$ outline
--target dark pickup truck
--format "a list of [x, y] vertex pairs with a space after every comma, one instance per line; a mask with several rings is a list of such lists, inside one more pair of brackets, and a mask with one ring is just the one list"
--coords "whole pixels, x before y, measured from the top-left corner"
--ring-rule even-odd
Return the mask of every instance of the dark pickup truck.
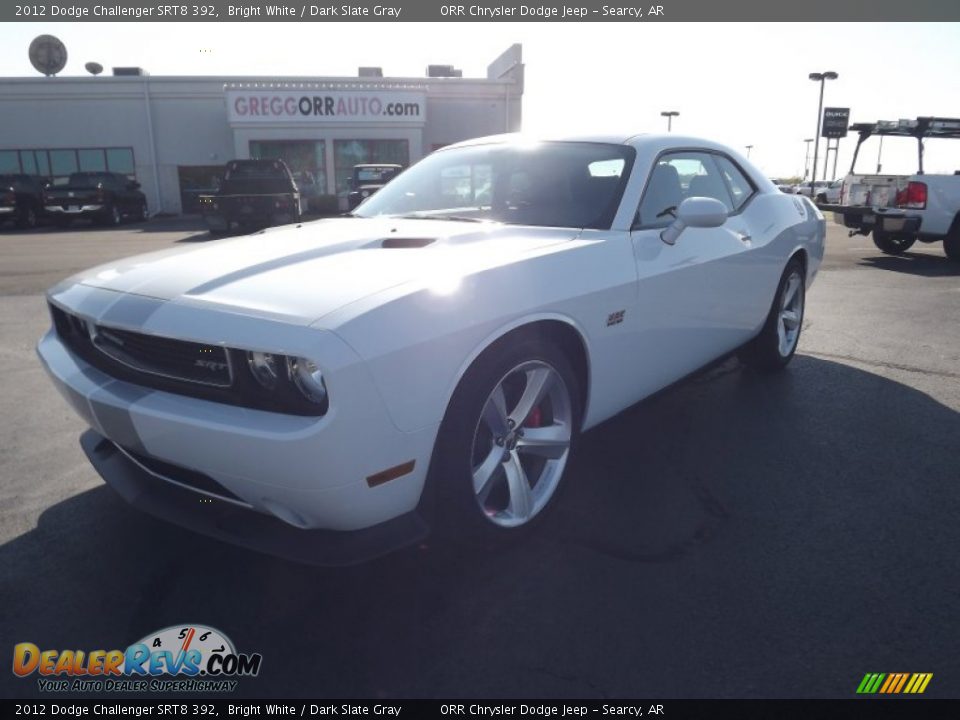
[[45, 181], [39, 177], [22, 174], [2, 174], [0, 178], [0, 224], [9, 221], [13, 222], [18, 227], [26, 229], [35, 227], [43, 213], [43, 198]]
[[118, 225], [125, 219], [140, 221], [147, 219], [147, 207], [146, 198], [138, 182], [129, 180], [124, 174], [106, 172], [78, 172], [70, 175], [66, 185], [49, 185], [45, 192], [45, 213], [58, 224], [66, 227], [73, 219], [82, 218], [109, 225]]
[[301, 195], [287, 165], [281, 160], [234, 160], [227, 163], [219, 190], [216, 195], [200, 195], [199, 202], [201, 212], [212, 235], [229, 232], [236, 228], [245, 231], [298, 222], [301, 217]]

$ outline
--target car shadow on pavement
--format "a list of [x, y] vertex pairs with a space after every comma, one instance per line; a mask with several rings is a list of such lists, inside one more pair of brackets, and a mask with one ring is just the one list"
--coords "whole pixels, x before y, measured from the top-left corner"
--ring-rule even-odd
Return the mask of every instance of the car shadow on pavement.
[[[460, 549], [431, 540], [357, 567], [328, 569], [303, 566], [252, 553], [164, 524], [129, 507], [104, 485], [70, 497], [42, 511], [36, 528], [0, 547], [1, 635], [51, 648], [123, 648], [154, 630], [182, 623], [206, 623], [228, 634], [240, 651], [263, 653], [260, 676], [243, 680], [234, 696], [425, 697], [626, 697], [825, 696], [849, 694], [850, 676], [863, 667], [908, 662], [914, 653], [939, 673], [956, 660], [952, 640], [941, 624], [953, 622], [960, 572], [956, 482], [960, 413], [907, 385], [840, 363], [799, 355], [787, 372], [774, 376], [753, 375], [731, 360], [619, 415], [583, 436], [559, 506], [521, 541], [494, 550]], [[0, 694], [36, 695], [37, 682], [0, 674]], [[891, 644], [894, 660], [874, 651], [877, 642]], [[897, 615], [927, 619], [898, 629]]]
[[907, 252], [897, 256], [888, 255], [865, 257], [858, 265], [868, 267], [926, 277], [933, 277], [956, 276], [960, 275], [960, 263], [951, 260], [943, 256], [937, 256], [926, 253], [919, 253]]

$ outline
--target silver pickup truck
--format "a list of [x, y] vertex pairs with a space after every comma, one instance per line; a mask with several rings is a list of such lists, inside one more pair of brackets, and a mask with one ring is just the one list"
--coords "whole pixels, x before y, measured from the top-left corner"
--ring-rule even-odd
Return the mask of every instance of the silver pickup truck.
[[[945, 253], [951, 260], [960, 261], [960, 170], [947, 174], [925, 174], [924, 169], [924, 143], [929, 138], [960, 138], [960, 119], [920, 117], [915, 120], [884, 121], [852, 125], [850, 129], [859, 135], [850, 172], [843, 181], [839, 204], [821, 206], [822, 211], [834, 211], [834, 221], [850, 229], [850, 234], [872, 235], [875, 245], [884, 253], [895, 255], [903, 253], [917, 241], [929, 243], [942, 241]], [[913, 176], [881, 174], [879, 164], [877, 174], [857, 174], [855, 170], [860, 150], [865, 141], [876, 136], [883, 138], [889, 136], [914, 138], [917, 144], [918, 170]]]

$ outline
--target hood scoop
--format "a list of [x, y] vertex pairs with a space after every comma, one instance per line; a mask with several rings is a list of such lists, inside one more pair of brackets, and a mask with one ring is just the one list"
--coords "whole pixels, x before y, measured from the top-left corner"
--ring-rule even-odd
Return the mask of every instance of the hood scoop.
[[379, 246], [384, 249], [399, 249], [422, 248], [436, 242], [436, 238], [414, 238], [392, 237], [381, 240]]

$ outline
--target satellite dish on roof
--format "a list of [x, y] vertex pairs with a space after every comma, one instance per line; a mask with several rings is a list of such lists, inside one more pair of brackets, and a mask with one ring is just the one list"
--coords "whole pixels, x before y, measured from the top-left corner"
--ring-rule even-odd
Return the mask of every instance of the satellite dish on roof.
[[96, 62], [89, 62], [85, 64], [85, 69], [92, 75], [96, 76], [103, 72], [103, 66]]
[[57, 38], [51, 35], [40, 35], [31, 42], [28, 53], [30, 61], [35, 69], [46, 76], [51, 76], [61, 71], [65, 66], [67, 59], [67, 51], [65, 45]]

